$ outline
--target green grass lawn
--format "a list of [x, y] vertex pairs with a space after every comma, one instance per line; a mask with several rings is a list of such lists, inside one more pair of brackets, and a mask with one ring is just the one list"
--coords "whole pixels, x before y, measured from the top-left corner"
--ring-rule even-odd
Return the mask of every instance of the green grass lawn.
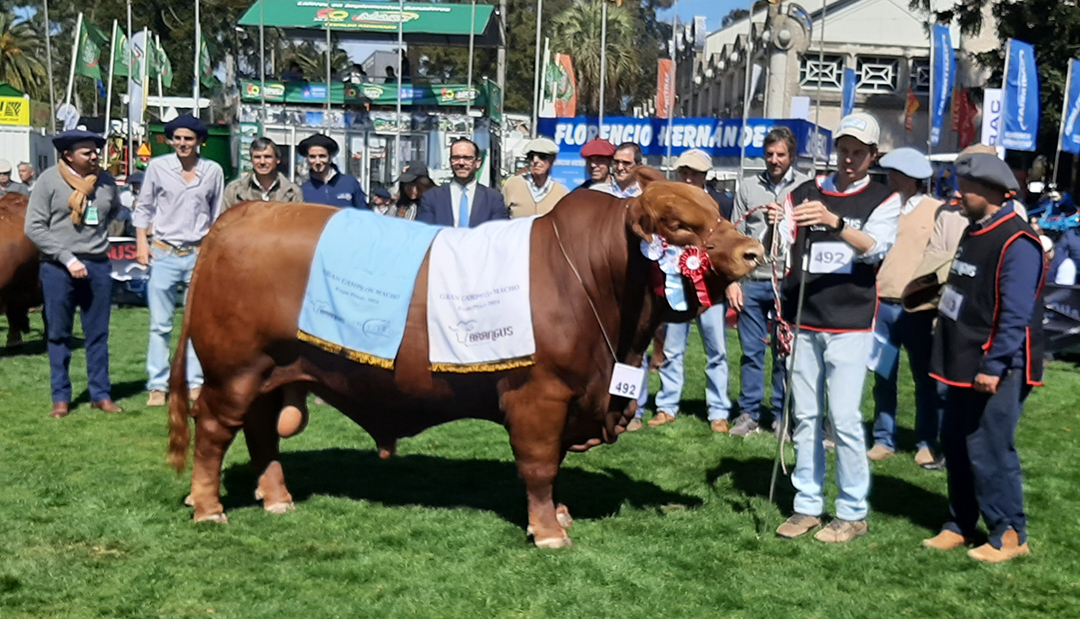
[[[243, 440], [237, 440], [226, 460], [223, 486], [230, 525], [194, 524], [182, 503], [191, 479], [165, 466], [166, 411], [145, 409], [142, 390], [148, 313], [141, 309], [114, 310], [111, 342], [114, 395], [127, 412], [113, 415], [91, 411], [86, 400], [84, 356], [77, 350], [71, 366], [78, 406], [67, 419], [51, 420], [48, 366], [35, 313], [33, 342], [17, 354], [0, 353], [0, 617], [323, 617], [740, 618], [959, 617], [1080, 617], [1080, 483], [1078, 398], [1080, 378], [1071, 364], [1052, 363], [1045, 386], [1030, 397], [1017, 439], [1024, 466], [1032, 555], [1000, 566], [977, 565], [960, 550], [940, 554], [920, 547], [946, 517], [945, 475], [914, 466], [910, 379], [901, 394], [902, 454], [875, 464], [869, 535], [843, 547], [828, 546], [812, 539], [780, 540], [772, 532], [790, 512], [792, 489], [782, 479], [779, 508], [766, 500], [775, 442], [768, 433], [741, 440], [711, 433], [704, 419], [701, 338], [691, 337], [685, 408], [692, 414], [668, 426], [625, 435], [614, 445], [567, 457], [557, 490], [575, 517], [573, 549], [538, 550], [524, 536], [525, 500], [503, 428], [479, 421], [457, 422], [402, 441], [396, 459], [379, 461], [371, 439], [342, 415], [326, 407], [314, 407], [307, 432], [283, 443], [282, 465], [298, 510], [280, 517], [265, 513], [253, 498], [254, 482]], [[737, 366], [737, 339], [731, 331], [728, 342]], [[738, 395], [738, 369], [733, 370], [730, 391]]]

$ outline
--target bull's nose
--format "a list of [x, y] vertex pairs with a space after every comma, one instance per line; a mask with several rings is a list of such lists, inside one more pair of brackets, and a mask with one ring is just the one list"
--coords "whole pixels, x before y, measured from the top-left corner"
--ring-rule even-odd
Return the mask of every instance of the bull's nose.
[[762, 263], [764, 259], [764, 248], [759, 243], [758, 245], [744, 251], [743, 256], [745, 262], [755, 265]]

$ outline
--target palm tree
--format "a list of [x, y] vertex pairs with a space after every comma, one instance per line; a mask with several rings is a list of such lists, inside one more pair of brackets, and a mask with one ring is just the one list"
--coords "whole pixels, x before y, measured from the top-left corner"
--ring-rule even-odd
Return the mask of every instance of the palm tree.
[[[320, 82], [325, 80], [326, 72], [326, 55], [325, 50], [320, 50], [310, 41], [286, 41], [283, 46], [278, 66], [288, 68], [292, 62], [297, 63], [307, 79], [314, 82]], [[336, 45], [332, 48], [331, 57], [331, 68], [333, 73], [340, 74], [351, 68], [352, 64], [346, 51]]]
[[43, 45], [40, 38], [28, 22], [14, 23], [15, 15], [4, 11], [0, 16], [0, 80], [38, 100], [44, 95], [47, 99], [47, 91], [44, 86], [47, 81], [47, 71], [43, 62], [39, 59]]
[[[572, 58], [577, 79], [578, 103], [587, 114], [595, 115], [599, 108], [601, 52], [602, 4], [605, 0], [580, 0], [553, 18], [551, 44], [552, 52], [568, 53]], [[640, 91], [639, 83], [646, 72], [641, 46], [645, 38], [642, 24], [636, 19], [629, 6], [619, 6], [609, 3], [607, 14], [605, 112], [622, 108], [623, 96], [633, 97]]]

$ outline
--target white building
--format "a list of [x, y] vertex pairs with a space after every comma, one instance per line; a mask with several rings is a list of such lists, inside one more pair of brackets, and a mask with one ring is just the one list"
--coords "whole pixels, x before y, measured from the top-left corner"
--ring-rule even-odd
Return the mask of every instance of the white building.
[[[803, 6], [786, 1], [768, 5], [752, 15], [706, 36], [703, 49], [695, 50], [695, 36], [700, 46], [701, 34], [688, 25], [678, 36], [676, 115], [735, 117], [742, 116], [748, 77], [752, 88], [747, 115], [786, 118], [802, 115], [828, 129], [836, 128], [841, 116], [842, 76], [845, 68], [854, 69], [857, 77], [855, 110], [873, 113], [882, 126], [881, 150], [907, 145], [924, 149], [927, 144], [930, 46], [927, 16], [910, 10], [907, 0], [828, 0], [827, 6]], [[955, 26], [952, 30], [952, 41], [957, 52], [957, 75], [961, 86], [984, 85], [985, 77], [967, 58], [965, 51], [983, 51], [997, 45], [990, 16], [980, 38], [964, 40]], [[905, 128], [905, 105], [910, 87], [920, 102], [910, 133]], [[937, 152], [955, 151], [956, 138], [951, 129], [951, 117], [946, 118]], [[952, 6], [952, 0], [931, 0], [936, 9]], [[747, 72], [746, 56], [753, 62]]]

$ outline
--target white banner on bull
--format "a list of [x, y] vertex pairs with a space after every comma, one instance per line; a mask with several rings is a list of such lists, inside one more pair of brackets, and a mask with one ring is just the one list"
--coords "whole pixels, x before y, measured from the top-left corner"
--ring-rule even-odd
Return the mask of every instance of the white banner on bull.
[[531, 229], [534, 217], [506, 221], [490, 222], [473, 229], [448, 228], [439, 232], [430, 249], [427, 309], [429, 358], [433, 371], [466, 372], [495, 371], [532, 364], [536, 348], [532, 322], [529, 277]]

